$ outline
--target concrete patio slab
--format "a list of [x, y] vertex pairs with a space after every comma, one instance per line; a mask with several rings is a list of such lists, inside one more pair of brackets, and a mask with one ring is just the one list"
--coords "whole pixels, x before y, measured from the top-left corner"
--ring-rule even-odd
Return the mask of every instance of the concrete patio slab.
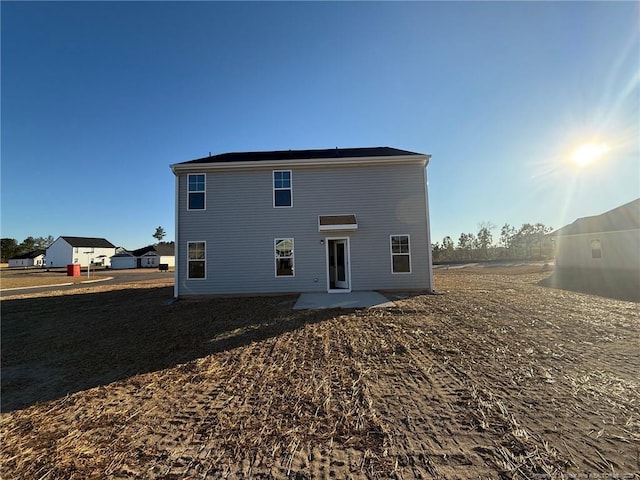
[[293, 308], [294, 310], [315, 309], [346, 308], [344, 309], [355, 308], [383, 308], [396, 306], [395, 304], [379, 293], [371, 291], [364, 291], [362, 292], [338, 293], [305, 293], [301, 294]]

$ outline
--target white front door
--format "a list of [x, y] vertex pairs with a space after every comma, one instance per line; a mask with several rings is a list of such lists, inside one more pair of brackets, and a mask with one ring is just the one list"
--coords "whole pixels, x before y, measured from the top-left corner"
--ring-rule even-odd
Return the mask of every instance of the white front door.
[[350, 292], [350, 275], [349, 242], [348, 238], [342, 238], [340, 239], [327, 239], [327, 256], [329, 279], [328, 291], [333, 292]]

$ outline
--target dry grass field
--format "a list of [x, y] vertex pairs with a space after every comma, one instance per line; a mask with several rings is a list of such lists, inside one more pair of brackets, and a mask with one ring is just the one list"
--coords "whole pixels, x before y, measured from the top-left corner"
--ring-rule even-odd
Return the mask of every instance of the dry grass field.
[[638, 304], [538, 286], [549, 273], [535, 269], [437, 271], [436, 287], [445, 294], [395, 297], [396, 308], [363, 310], [290, 311], [296, 296], [225, 299], [187, 299], [167, 306], [172, 287], [145, 283], [115, 287], [97, 286], [66, 294], [8, 296], [2, 299], [2, 367], [1, 478], [10, 479], [163, 478], [430, 478], [443, 479], [640, 478], [640, 318]]
[[49, 285], [58, 285], [68, 283], [79, 283], [96, 278], [94, 277], [88, 278], [85, 269], [81, 276], [75, 277], [66, 276], [66, 271], [62, 269], [56, 269], [49, 271], [45, 269], [7, 269], [0, 269], [0, 289], [7, 289]]

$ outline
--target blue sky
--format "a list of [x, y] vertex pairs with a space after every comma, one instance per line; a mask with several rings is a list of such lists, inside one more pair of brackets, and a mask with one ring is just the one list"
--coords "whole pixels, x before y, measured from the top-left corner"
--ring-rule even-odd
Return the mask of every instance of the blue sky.
[[[322, 3], [112, 2], [2, 2], [1, 235], [21, 240], [28, 236], [67, 235], [106, 237], [114, 243], [133, 249], [153, 242], [155, 226], [164, 226], [169, 241], [174, 235], [174, 179], [168, 165], [218, 152], [373, 146], [390, 146], [433, 155], [428, 170], [433, 241], [477, 230], [479, 221], [490, 221], [499, 227], [505, 223], [542, 222], [556, 229], [580, 216], [599, 214], [640, 196], [639, 104], [640, 14], [637, 2]], [[611, 147], [602, 160], [580, 171], [568, 164], [569, 155], [581, 142], [601, 140]]]

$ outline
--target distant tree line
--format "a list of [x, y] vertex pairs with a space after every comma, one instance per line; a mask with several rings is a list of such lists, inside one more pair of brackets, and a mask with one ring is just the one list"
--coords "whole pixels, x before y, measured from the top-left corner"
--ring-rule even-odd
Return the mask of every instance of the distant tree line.
[[10, 258], [36, 250], [48, 248], [54, 241], [53, 237], [50, 235], [46, 237], [35, 237], [30, 236], [26, 238], [19, 244], [15, 238], [4, 238], [0, 239], [0, 254], [2, 263], [6, 263]]
[[553, 229], [541, 223], [524, 223], [519, 229], [506, 223], [502, 226], [498, 240], [496, 245], [492, 231], [497, 227], [489, 222], [480, 222], [477, 233], [461, 233], [456, 243], [450, 236], [445, 236], [442, 241], [432, 244], [433, 262], [482, 261], [500, 259], [545, 259], [553, 256], [553, 246], [548, 235]]

